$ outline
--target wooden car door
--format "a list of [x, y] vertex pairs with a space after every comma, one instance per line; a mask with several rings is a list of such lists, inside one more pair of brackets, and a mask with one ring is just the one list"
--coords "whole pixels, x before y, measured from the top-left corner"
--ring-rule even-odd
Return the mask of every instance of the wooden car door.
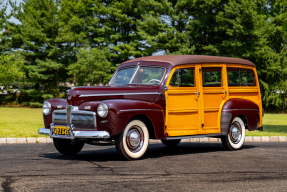
[[220, 133], [220, 110], [228, 97], [227, 88], [227, 84], [226, 65], [222, 64], [205, 65], [206, 64], [202, 66], [201, 65], [199, 74], [201, 79], [201, 83], [200, 87], [202, 88], [203, 110], [203, 114], [202, 123], [201, 128], [202, 126], [201, 134], [209, 134]]
[[200, 124], [201, 114], [200, 116], [199, 103], [200, 98], [199, 87], [199, 81], [195, 79], [199, 79], [199, 67], [195, 65], [186, 65], [183, 67], [177, 67], [173, 69], [169, 78], [167, 82], [168, 89], [165, 93], [166, 101], [166, 128], [165, 132], [167, 132], [169, 136], [179, 136], [194, 135], [201, 134]]

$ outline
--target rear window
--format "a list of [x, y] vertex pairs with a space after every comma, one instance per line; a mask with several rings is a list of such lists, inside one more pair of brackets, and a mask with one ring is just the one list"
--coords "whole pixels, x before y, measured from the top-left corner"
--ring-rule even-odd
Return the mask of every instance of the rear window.
[[249, 69], [239, 68], [235, 68], [229, 67], [227, 68], [228, 76], [228, 86], [256, 86], [256, 83], [254, 74], [253, 70]]

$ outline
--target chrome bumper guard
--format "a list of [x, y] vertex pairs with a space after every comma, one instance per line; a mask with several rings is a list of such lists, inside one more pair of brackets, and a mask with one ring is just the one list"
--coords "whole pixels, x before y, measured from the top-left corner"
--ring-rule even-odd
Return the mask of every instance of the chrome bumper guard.
[[[108, 132], [104, 131], [73, 131], [73, 134], [75, 139], [80, 138], [100, 139], [106, 139], [110, 138], [110, 136]], [[56, 138], [71, 139], [71, 136], [59, 135], [55, 135], [51, 134], [51, 130], [49, 129], [44, 128], [40, 128], [38, 132], [39, 134], [43, 135], [47, 135], [51, 137], [52, 138]]]

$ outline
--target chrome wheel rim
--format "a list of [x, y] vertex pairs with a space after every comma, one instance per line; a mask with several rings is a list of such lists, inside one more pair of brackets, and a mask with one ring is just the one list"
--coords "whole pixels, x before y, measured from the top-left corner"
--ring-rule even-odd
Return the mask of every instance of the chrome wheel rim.
[[230, 140], [233, 141], [231, 142], [235, 144], [239, 143], [242, 137], [242, 130], [241, 126], [239, 122], [233, 122], [232, 126], [231, 124], [230, 133]]
[[132, 126], [127, 133], [126, 140], [127, 145], [130, 151], [136, 153], [134, 152], [138, 152], [142, 147], [144, 142], [144, 134], [142, 130], [139, 126]]

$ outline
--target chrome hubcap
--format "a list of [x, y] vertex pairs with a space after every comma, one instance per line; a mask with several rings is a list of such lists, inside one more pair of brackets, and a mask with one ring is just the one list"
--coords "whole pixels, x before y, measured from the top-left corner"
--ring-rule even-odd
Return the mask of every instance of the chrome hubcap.
[[129, 135], [130, 146], [134, 148], [135, 147], [137, 147], [140, 142], [140, 136], [138, 132], [134, 130], [132, 130]]
[[239, 143], [242, 137], [242, 133], [241, 126], [238, 122], [234, 122], [231, 127], [230, 132], [230, 138], [232, 142], [236, 144]]
[[143, 144], [143, 139], [144, 135], [140, 127], [138, 126], [135, 126], [131, 127], [127, 134], [126, 141], [128, 147], [131, 152], [136, 152], [138, 151], [142, 148]]

